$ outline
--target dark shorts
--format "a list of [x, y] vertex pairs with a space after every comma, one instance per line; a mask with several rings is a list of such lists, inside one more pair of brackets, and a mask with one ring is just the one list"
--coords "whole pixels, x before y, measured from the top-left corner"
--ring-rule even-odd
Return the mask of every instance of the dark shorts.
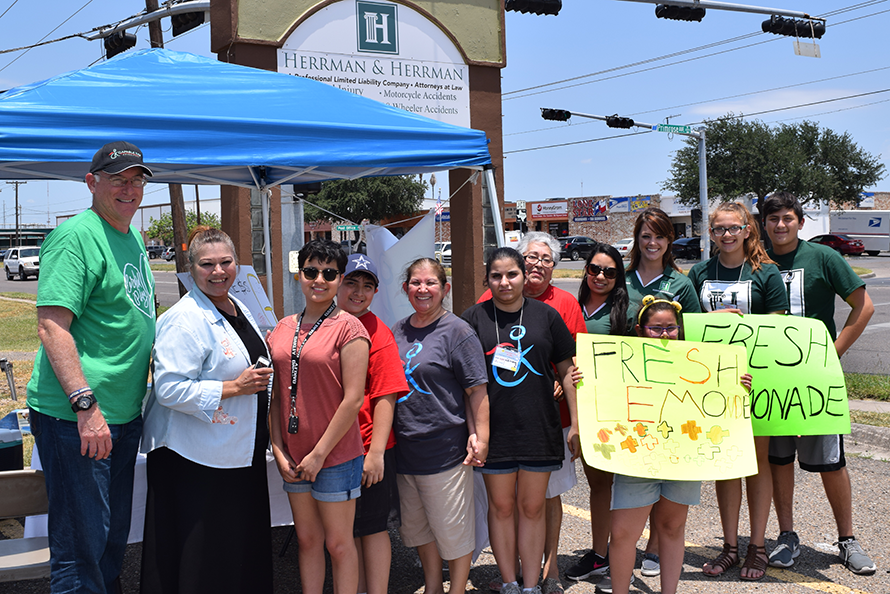
[[525, 461], [519, 461], [512, 460], [487, 463], [482, 467], [478, 467], [473, 469], [484, 474], [508, 474], [517, 472], [520, 470], [531, 472], [552, 472], [561, 469], [563, 464], [563, 460]]
[[361, 496], [356, 501], [356, 507], [354, 527], [354, 537], [361, 537], [387, 531], [392, 521], [392, 527], [398, 528], [401, 524], [400, 504], [398, 490], [394, 448], [390, 448], [384, 452], [384, 474], [382, 480], [369, 487], [361, 486]]
[[800, 468], [809, 472], [830, 472], [839, 470], [846, 466], [843, 441], [843, 436], [837, 435], [823, 435], [819, 436], [774, 436], [770, 438], [769, 451], [769, 463], [779, 466], [793, 464], [796, 454]]

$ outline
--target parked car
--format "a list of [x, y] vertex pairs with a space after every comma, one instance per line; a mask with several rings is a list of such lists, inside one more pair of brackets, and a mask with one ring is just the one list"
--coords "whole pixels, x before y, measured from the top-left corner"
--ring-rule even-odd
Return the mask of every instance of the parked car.
[[159, 246], [151, 245], [146, 247], [149, 259], [161, 258], [166, 250], [165, 246]]
[[4, 259], [4, 267], [7, 280], [13, 280], [14, 275], [18, 275], [19, 280], [26, 280], [28, 276], [39, 277], [39, 258], [40, 246], [11, 247], [7, 252]]
[[452, 254], [451, 247], [451, 242], [435, 242], [435, 255], [437, 260], [445, 266], [450, 266]]
[[5, 257], [7, 250], [0, 250], [0, 261], [3, 261]]
[[161, 257], [168, 262], [174, 259], [176, 255], [175, 247], [167, 247], [163, 253]]
[[850, 255], [861, 255], [865, 250], [864, 242], [858, 239], [854, 239], [847, 235], [841, 234], [825, 234], [816, 236], [810, 239], [810, 242], [822, 244], [835, 250], [841, 254]]
[[688, 238], [681, 238], [674, 241], [672, 245], [672, 253], [675, 258], [691, 260], [698, 260], [701, 256], [701, 237], [690, 237]]
[[593, 250], [597, 242], [591, 238], [583, 236], [571, 236], [559, 239], [560, 247], [560, 258], [569, 258], [574, 261], [586, 258]]
[[629, 257], [634, 244], [634, 238], [626, 238], [619, 240], [615, 243], [611, 245], [621, 254], [622, 258], [627, 258]]

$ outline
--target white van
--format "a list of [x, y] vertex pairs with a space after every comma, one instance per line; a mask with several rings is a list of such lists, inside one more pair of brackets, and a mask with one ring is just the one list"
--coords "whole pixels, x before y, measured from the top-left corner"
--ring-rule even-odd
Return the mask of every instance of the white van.
[[859, 239], [864, 243], [865, 253], [871, 256], [876, 256], [881, 251], [890, 251], [890, 211], [866, 210], [852, 210], [848, 211], [831, 211], [830, 216], [830, 233], [844, 234], [853, 239]]

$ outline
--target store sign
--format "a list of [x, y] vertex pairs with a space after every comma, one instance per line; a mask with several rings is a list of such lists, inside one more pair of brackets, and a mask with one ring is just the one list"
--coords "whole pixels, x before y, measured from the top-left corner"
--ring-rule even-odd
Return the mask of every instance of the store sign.
[[342, 0], [324, 7], [305, 20], [292, 34], [278, 51], [278, 71], [319, 81], [397, 108], [437, 120], [465, 127], [470, 126], [469, 85], [469, 71], [458, 49], [445, 33], [421, 14], [404, 5], [386, 2]]
[[590, 198], [580, 198], [572, 201], [573, 218], [573, 222], [600, 222], [608, 220], [606, 214], [609, 200], [608, 197], [594, 197]]
[[568, 203], [564, 201], [560, 202], [536, 202], [528, 203], [527, 211], [531, 219], [564, 218], [568, 218]]
[[639, 195], [630, 197], [617, 197], [609, 199], [609, 212], [614, 213], [637, 212], [645, 209], [649, 207], [653, 201], [651, 196], [645, 196]]

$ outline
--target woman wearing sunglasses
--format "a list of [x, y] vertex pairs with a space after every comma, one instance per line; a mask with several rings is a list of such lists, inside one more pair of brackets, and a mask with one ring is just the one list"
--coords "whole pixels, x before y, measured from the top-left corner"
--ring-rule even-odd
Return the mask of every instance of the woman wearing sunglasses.
[[[582, 308], [588, 333], [627, 336], [632, 335], [635, 325], [634, 312], [630, 305], [622, 259], [616, 248], [604, 243], [598, 243], [585, 262], [585, 274], [579, 290], [578, 300]], [[610, 514], [612, 474], [595, 468], [584, 462], [582, 453], [582, 464], [590, 489], [590, 500], [592, 543], [592, 550], [566, 571], [566, 576], [574, 580], [582, 580], [595, 575], [604, 575], [609, 571], [608, 544], [610, 529]], [[601, 589], [610, 584], [609, 577], [599, 584]]]
[[[696, 289], [703, 311], [721, 311], [739, 314], [783, 314], [788, 307], [785, 287], [776, 264], [768, 256], [760, 241], [758, 225], [748, 210], [739, 203], [723, 203], [709, 216], [711, 238], [718, 250], [718, 254], [706, 261], [697, 264], [689, 271], [689, 277]], [[764, 549], [766, 528], [772, 497], [772, 483], [768, 457], [769, 436], [754, 436], [759, 473], [746, 478], [751, 533], [744, 564], [740, 573], [741, 580], [759, 580], [764, 576], [767, 565], [767, 557]], [[717, 558], [703, 566], [703, 572], [710, 577], [718, 576], [739, 563], [738, 530], [741, 502], [741, 479], [716, 481], [716, 492], [724, 536], [723, 550]]]
[[336, 243], [326, 240], [312, 240], [300, 250], [298, 258], [300, 286], [307, 304], [302, 313], [282, 319], [268, 338], [275, 376], [270, 415], [270, 431], [273, 452], [289, 498], [299, 543], [299, 565], [302, 590], [308, 594], [322, 594], [325, 575], [325, 547], [331, 556], [335, 594], [355, 594], [358, 584], [358, 559], [353, 537], [355, 499], [360, 495], [364, 449], [358, 422], [358, 413], [363, 402], [370, 345], [368, 332], [357, 318], [337, 307], [334, 301], [341, 283], [348, 258]]

